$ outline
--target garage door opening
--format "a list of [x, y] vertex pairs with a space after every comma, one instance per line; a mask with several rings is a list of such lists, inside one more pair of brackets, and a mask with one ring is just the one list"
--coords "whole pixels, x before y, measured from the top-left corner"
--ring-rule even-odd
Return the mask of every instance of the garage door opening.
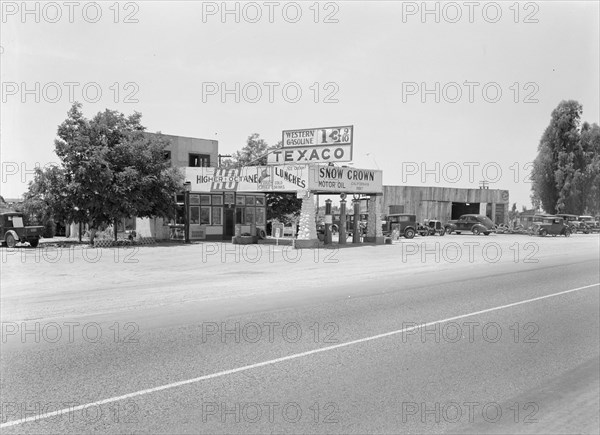
[[458, 219], [461, 215], [466, 214], [480, 214], [480, 203], [465, 203], [453, 202], [452, 205], [451, 219]]

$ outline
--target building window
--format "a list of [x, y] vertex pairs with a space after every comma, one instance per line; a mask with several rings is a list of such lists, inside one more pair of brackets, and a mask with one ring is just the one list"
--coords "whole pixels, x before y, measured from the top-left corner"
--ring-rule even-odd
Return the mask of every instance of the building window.
[[215, 205], [219, 205], [217, 206], [223, 205], [223, 196], [219, 195], [212, 195], [212, 204]]
[[265, 225], [265, 208], [261, 207], [257, 207], [256, 210], [256, 224], [259, 225]]
[[211, 196], [209, 195], [201, 195], [201, 204], [204, 205], [210, 205], [211, 203]]
[[222, 225], [222, 207], [212, 207], [212, 225]]
[[253, 207], [247, 207], [246, 209], [245, 224], [251, 224], [255, 223], [254, 219], [255, 215], [255, 208]]
[[189, 167], [209, 167], [210, 165], [210, 156], [205, 154], [189, 154]]
[[190, 207], [190, 224], [199, 224], [200, 222], [200, 207], [196, 206], [192, 207]]
[[201, 207], [200, 210], [200, 224], [206, 225], [210, 225], [211, 209], [210, 207]]
[[200, 196], [198, 195], [191, 194], [189, 200], [190, 198], [190, 205], [200, 205]]

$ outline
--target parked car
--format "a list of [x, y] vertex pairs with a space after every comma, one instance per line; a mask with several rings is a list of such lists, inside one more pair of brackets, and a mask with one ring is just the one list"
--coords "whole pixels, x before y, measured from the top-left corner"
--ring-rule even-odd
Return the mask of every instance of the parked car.
[[557, 236], [558, 235], [562, 235], [566, 237], [570, 236], [572, 232], [571, 228], [563, 218], [558, 216], [549, 216], [543, 218], [541, 222], [536, 222], [531, 229], [531, 233], [534, 235], [538, 235], [543, 237], [547, 235]]
[[392, 236], [393, 238], [402, 236], [408, 239], [412, 239], [415, 235], [420, 227], [416, 220], [416, 215], [408, 214], [392, 214], [388, 215], [383, 226], [383, 234], [386, 236]]
[[37, 247], [44, 230], [44, 226], [25, 226], [23, 222], [23, 214], [18, 212], [5, 212], [0, 214], [0, 224], [1, 242], [6, 244], [7, 247], [14, 248], [17, 242], [28, 242], [33, 248]]
[[429, 220], [427, 221], [426, 222], [426, 226], [428, 230], [428, 235], [434, 235], [439, 234], [440, 236], [444, 236], [445, 234], [445, 228], [441, 221], [437, 220]]
[[476, 235], [483, 234], [488, 235], [491, 233], [496, 232], [496, 227], [492, 220], [486, 216], [474, 214], [467, 214], [460, 216], [459, 220], [450, 220], [445, 226], [445, 230], [446, 234], [450, 234], [454, 232], [459, 235], [463, 232], [471, 232]]
[[585, 225], [582, 225], [582, 222], [579, 221], [579, 216], [570, 214], [558, 214], [554, 216], [558, 217], [563, 218], [565, 224], [570, 227], [572, 233], [575, 233], [579, 231], [583, 231], [585, 229]]
[[579, 222], [581, 223], [580, 227], [582, 227], [582, 232], [587, 233], [596, 232], [600, 231], [599, 223], [597, 222], [593, 216], [581, 215], [583, 216], [579, 216]]

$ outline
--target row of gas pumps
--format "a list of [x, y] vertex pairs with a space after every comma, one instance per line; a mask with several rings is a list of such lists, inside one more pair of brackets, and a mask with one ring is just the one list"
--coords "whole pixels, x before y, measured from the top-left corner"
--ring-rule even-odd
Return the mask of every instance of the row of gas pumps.
[[[338, 244], [347, 244], [347, 215], [346, 211], [347, 203], [346, 199], [347, 195], [343, 192], [340, 196], [340, 213], [339, 236]], [[332, 206], [332, 200], [328, 198], [325, 202], [324, 240], [324, 244], [328, 245], [332, 244], [333, 233], [332, 230], [333, 221]], [[352, 232], [352, 243], [361, 243], [360, 212], [360, 197], [355, 196], [352, 202], [354, 216]]]

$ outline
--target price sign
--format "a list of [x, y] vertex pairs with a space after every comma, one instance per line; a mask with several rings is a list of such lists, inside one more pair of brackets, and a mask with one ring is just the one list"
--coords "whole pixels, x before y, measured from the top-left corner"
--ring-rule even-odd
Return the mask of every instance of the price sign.
[[353, 126], [342, 126], [340, 127], [328, 127], [308, 129], [294, 130], [283, 131], [282, 140], [283, 147], [299, 147], [329, 145], [353, 145]]

